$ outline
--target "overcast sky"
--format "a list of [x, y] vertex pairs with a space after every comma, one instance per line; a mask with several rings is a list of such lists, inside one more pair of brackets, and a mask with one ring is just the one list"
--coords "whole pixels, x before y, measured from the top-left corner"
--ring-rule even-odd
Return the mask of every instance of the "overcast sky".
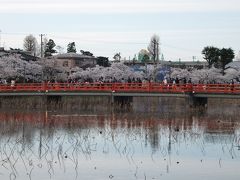
[[56, 44], [61, 46], [66, 47], [69, 42], [75, 41], [78, 49], [88, 50], [92, 52], [97, 56], [108, 56], [111, 60], [115, 52], [121, 52], [122, 56], [127, 58], [132, 57], [142, 49], [147, 48], [151, 35], [156, 34], [160, 36], [161, 46], [161, 50], [166, 60], [191, 60], [194, 55], [201, 60], [201, 51], [205, 46], [210, 45], [216, 46], [220, 48], [225, 47], [232, 47], [237, 55], [240, 49], [240, 0], [137, 0], [58, 0], [0, 0], [0, 14], [1, 46], [17, 48], [22, 48], [23, 41], [24, 37], [30, 33], [34, 35], [40, 40], [39, 34], [41, 33], [54, 40]]

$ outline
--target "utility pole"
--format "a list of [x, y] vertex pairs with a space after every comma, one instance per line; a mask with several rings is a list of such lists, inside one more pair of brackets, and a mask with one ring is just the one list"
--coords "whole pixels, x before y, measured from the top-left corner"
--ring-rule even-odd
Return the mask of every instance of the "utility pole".
[[45, 34], [40, 34], [41, 40], [41, 59], [43, 56], [43, 39], [42, 39], [44, 35], [45, 37]]
[[[42, 39], [44, 35], [45, 37], [45, 34], [40, 34], [41, 40], [41, 61], [43, 57], [43, 39]], [[42, 80], [44, 83], [44, 70], [43, 66], [45, 65], [45, 62], [41, 62], [43, 63], [42, 66]]]
[[159, 41], [157, 40], [155, 40], [154, 49], [155, 52], [156, 50], [155, 55], [154, 61], [155, 59], [154, 67], [155, 65], [154, 72], [154, 82], [156, 82], [157, 78], [156, 79], [157, 73], [157, 69], [160, 62], [159, 61], [159, 53], [160, 55], [159, 48]]
[[164, 56], [165, 55], [161, 54], [161, 61], [163, 65], [164, 60]]
[[156, 49], [157, 47], [156, 54], [157, 57], [156, 58], [157, 64], [159, 61], [159, 53], [160, 55], [159, 46], [159, 42], [156, 41]]
[[26, 82], [25, 78], [26, 74], [26, 64], [24, 62], [24, 84]]
[[192, 57], [193, 61], [194, 62], [196, 58], [196, 56], [194, 56]]

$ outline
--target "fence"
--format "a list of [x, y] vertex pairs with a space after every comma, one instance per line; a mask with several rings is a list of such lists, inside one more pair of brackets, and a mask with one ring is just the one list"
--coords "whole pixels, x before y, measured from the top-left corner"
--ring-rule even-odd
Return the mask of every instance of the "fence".
[[240, 93], [240, 84], [182, 84], [173, 84], [151, 83], [27, 83], [23, 84], [13, 84], [15, 85], [7, 84], [0, 84], [0, 92], [26, 92], [33, 91], [31, 92], [38, 91], [40, 92], [45, 91], [93, 91], [104, 92], [108, 91], [123, 92], [143, 92], [150, 93], [148, 92], [155, 93], [185, 93], [189, 92], [200, 93], [233, 93], [237, 94]]

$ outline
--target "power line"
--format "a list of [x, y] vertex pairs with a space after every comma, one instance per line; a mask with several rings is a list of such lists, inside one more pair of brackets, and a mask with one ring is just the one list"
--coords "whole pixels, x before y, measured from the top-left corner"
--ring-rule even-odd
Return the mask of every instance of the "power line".
[[[64, 36], [60, 36], [52, 35], [50, 34], [51, 37], [59, 39], [63, 39], [76, 40], [87, 42], [93, 43], [97, 43], [112, 44], [134, 44], [145, 45], [150, 43], [142, 42], [129, 42], [125, 41], [127, 42], [119, 41], [111, 41], [97, 40], [93, 40], [85, 39], [77, 37]], [[1, 34], [10, 35], [27, 35], [31, 34], [36, 35], [36, 33], [3, 33]]]
[[[51, 34], [49, 35], [52, 37], [58, 39], [67, 39], [73, 41], [79, 41], [91, 43], [107, 44], [126, 45], [124, 44], [131, 45], [147, 45], [150, 43], [148, 42], [139, 42], [115, 41], [96, 40], [91, 40], [78, 37], [63, 36], [59, 36]], [[179, 47], [165, 43], [161, 43], [161, 48], [168, 48], [175, 49], [188, 52], [193, 52], [193, 51], [197, 52], [200, 50], [194, 49]], [[16, 33], [18, 32], [6, 33], [8, 32], [1, 33], [1, 30], [0, 32], [0, 36], [1, 34], [8, 35], [26, 35], [31, 34], [36, 35], [36, 33]], [[41, 38], [41, 57], [43, 52], [42, 47], [42, 37], [47, 34], [40, 34]], [[0, 38], [0, 45], [1, 43], [1, 36]]]
[[194, 51], [198, 52], [200, 50], [195, 49], [191, 49], [187, 48], [179, 47], [164, 43], [160, 45], [164, 46], [162, 47], [166, 47], [179, 50], [188, 51], [190, 52], [191, 50], [191, 52]]
[[78, 40], [88, 42], [97, 43], [112, 44], [143, 44], [145, 45], [149, 43], [143, 42], [129, 42], [125, 41], [127, 42], [119, 41], [110, 41], [98, 40], [94, 40], [84, 39], [76, 37], [59, 36], [52, 35], [51, 36], [51, 37], [60, 38], [58, 39], [63, 39]]
[[[58, 36], [49, 34], [50, 36], [54, 38], [63, 39], [78, 40], [87, 42], [98, 43], [115, 44], [138, 44], [147, 45], [150, 43], [148, 42], [129, 42], [125, 41], [127, 42], [119, 41], [111, 41], [97, 40], [93, 40], [85, 39], [77, 37], [63, 36]], [[193, 49], [191, 49], [179, 47], [174, 46], [169, 44], [163, 43], [160, 45], [167, 47], [175, 49], [191, 51], [193, 51]], [[1, 34], [10, 35], [27, 35], [31, 34], [36, 35], [36, 33], [18, 33], [14, 32], [12, 33], [8, 33], [5, 32]]]

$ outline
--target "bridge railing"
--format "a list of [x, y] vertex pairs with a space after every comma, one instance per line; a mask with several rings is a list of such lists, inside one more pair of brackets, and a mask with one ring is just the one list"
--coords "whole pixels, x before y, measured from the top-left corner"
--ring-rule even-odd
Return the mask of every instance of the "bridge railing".
[[18, 83], [13, 85], [9, 84], [0, 84], [0, 92], [13, 92], [18, 91], [16, 92], [29, 91], [41, 91], [39, 92], [46, 91], [100, 91], [104, 92], [104, 91], [127, 92], [140, 92], [173, 93], [185, 93], [189, 92], [200, 93], [240, 93], [240, 84], [233, 84], [235, 85], [229, 84], [174, 84], [152, 83], [28, 83], [22, 84]]
[[149, 91], [154, 92], [169, 92], [176, 93], [191, 92], [192, 90], [192, 84], [171, 84], [155, 83], [150, 83]]
[[47, 90], [52, 91], [111, 91], [112, 89], [112, 84], [110, 83], [77, 83], [48, 83], [46, 86]]
[[44, 91], [46, 89], [44, 85], [44, 83], [18, 83], [16, 84], [1, 84], [0, 87], [0, 91], [27, 91]]
[[196, 93], [240, 93], [240, 84], [197, 84], [193, 85], [193, 91]]

